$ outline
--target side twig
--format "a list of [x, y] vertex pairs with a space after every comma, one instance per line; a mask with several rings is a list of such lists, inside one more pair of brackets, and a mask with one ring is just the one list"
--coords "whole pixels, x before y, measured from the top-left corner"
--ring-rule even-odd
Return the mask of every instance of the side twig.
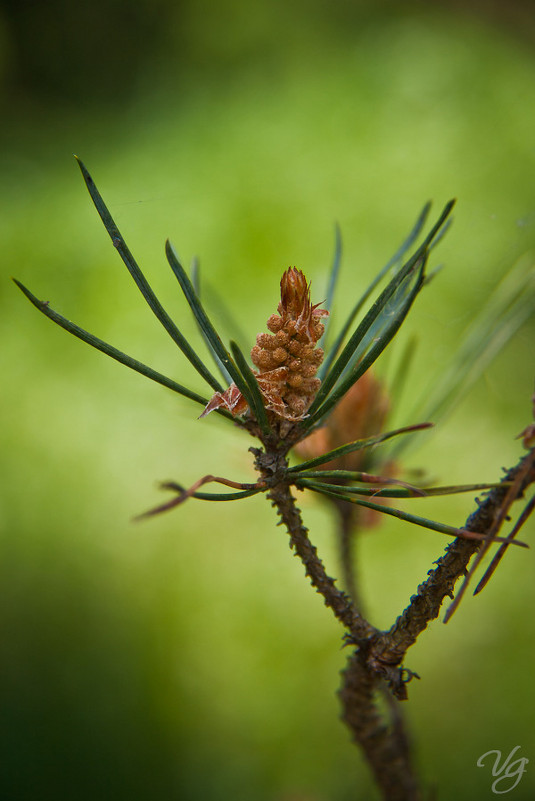
[[[421, 632], [425, 630], [429, 622], [438, 616], [442, 603], [446, 597], [453, 598], [453, 589], [458, 579], [464, 575], [471, 557], [485, 544], [480, 541], [472, 541], [458, 537], [446, 549], [444, 556], [439, 559], [436, 568], [430, 572], [428, 579], [418, 587], [417, 593], [412, 597], [409, 604], [388, 632], [383, 633], [375, 642], [371, 659], [391, 665], [400, 664], [408, 648], [414, 643]], [[497, 533], [505, 518], [503, 511], [505, 502], [509, 506], [516, 500], [522, 497], [527, 488], [535, 481], [535, 449], [531, 449], [516, 466], [507, 471], [500, 485], [490, 491], [484, 501], [479, 504], [478, 508], [468, 519], [464, 528], [470, 531], [485, 534], [490, 532]], [[514, 497], [510, 492], [511, 486], [515, 486]]]
[[[257, 468], [269, 489], [268, 496], [290, 536], [290, 545], [302, 561], [311, 583], [346, 630], [346, 640], [356, 646], [343, 673], [340, 695], [343, 711], [342, 716], [365, 755], [384, 798], [388, 801], [421, 801], [422, 795], [410, 759], [407, 734], [396, 706], [397, 699], [407, 699], [407, 683], [417, 675], [401, 665], [406, 652], [431, 621], [436, 618], [446, 597], [453, 598], [453, 590], [457, 580], [465, 574], [471, 557], [485, 546], [486, 540], [472, 540], [458, 537], [450, 544], [425, 582], [421, 584], [407, 607], [388, 631], [381, 632], [365, 619], [349, 596], [337, 588], [334, 579], [328, 575], [315, 547], [311, 542], [285, 476], [286, 458], [279, 453], [255, 450]], [[508, 471], [499, 485], [490, 490], [463, 528], [469, 531], [494, 537], [506, 518], [509, 507], [535, 482], [535, 450], [532, 449], [517, 465]], [[390, 702], [391, 723], [387, 725], [377, 704], [376, 692], [385, 689]]]

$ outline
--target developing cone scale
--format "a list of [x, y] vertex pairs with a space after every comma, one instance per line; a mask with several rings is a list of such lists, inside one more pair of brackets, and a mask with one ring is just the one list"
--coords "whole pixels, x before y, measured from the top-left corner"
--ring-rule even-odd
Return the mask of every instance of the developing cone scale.
[[[281, 280], [281, 299], [276, 313], [268, 318], [267, 327], [271, 333], [257, 334], [256, 343], [251, 352], [252, 363], [259, 369], [254, 371], [267, 410], [276, 418], [292, 422], [303, 420], [321, 384], [316, 372], [323, 359], [324, 351], [316, 345], [325, 330], [320, 318], [327, 316], [328, 312], [311, 303], [309, 285], [303, 272], [293, 267], [285, 271]], [[224, 393], [216, 392], [201, 416], [223, 406], [236, 416], [246, 411], [247, 403], [234, 383]]]

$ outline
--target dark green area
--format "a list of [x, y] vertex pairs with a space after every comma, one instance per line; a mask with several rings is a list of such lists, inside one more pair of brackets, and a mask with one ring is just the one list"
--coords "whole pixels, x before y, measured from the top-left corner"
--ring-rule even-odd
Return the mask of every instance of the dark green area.
[[[246, 355], [277, 304], [281, 272], [293, 264], [311, 277], [313, 303], [326, 297], [336, 220], [342, 230], [343, 252], [330, 336], [406, 235], [425, 201], [433, 199], [433, 220], [450, 197], [457, 197], [453, 226], [431, 257], [446, 266], [420, 294], [399, 336], [418, 335], [417, 355], [392, 427], [421, 422], [418, 412], [459, 347], [463, 332], [510, 267], [522, 260], [529, 271], [535, 242], [535, 60], [533, 24], [524, 4], [468, 4], [180, 2], [5, 3], [0, 7], [0, 308], [0, 472], [0, 643], [1, 798], [10, 801], [125, 799], [336, 801], [375, 799], [368, 773], [340, 721], [335, 693], [344, 659], [338, 626], [310, 587], [263, 497], [214, 505], [193, 499], [168, 516], [133, 525], [131, 517], [163, 501], [154, 480], [174, 480], [188, 486], [206, 472], [251, 482], [250, 439], [214, 415], [198, 421], [200, 406], [134, 374], [53, 326], [34, 310], [9, 279], [12, 275], [71, 321], [203, 396], [207, 388], [149, 311], [113, 247], [90, 201], [72, 154], [84, 160], [136, 259], [167, 312], [208, 364], [208, 352], [165, 257], [164, 243], [169, 236], [186, 268], [199, 256], [203, 306]], [[408, 709], [423, 775], [443, 799], [491, 798], [490, 772], [476, 767], [477, 757], [493, 747], [507, 753], [518, 743], [533, 765], [533, 559], [530, 551], [512, 548], [483, 594], [466, 598], [450, 623], [430, 626], [406, 661], [423, 678], [410, 686]], [[407, 458], [444, 484], [495, 481], [522, 453], [515, 436], [530, 422], [534, 329], [532, 318], [514, 336], [455, 412]], [[445, 537], [387, 520], [362, 541], [360, 574], [374, 624], [388, 626], [443, 550]], [[329, 513], [315, 496], [302, 494], [304, 517], [332, 576], [338, 571]], [[472, 496], [407, 500], [405, 510], [457, 526], [473, 508]], [[529, 770], [510, 797], [520, 801], [533, 796], [534, 772]], [[401, 351], [395, 341], [379, 360], [390, 376]], [[217, 295], [224, 298], [230, 315], [218, 314]], [[520, 537], [532, 541], [532, 521]]]

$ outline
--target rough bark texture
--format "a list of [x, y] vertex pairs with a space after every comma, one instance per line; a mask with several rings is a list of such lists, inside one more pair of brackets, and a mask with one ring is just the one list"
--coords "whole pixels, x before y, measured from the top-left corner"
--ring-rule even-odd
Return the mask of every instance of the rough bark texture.
[[377, 706], [375, 695], [378, 685], [377, 676], [370, 670], [362, 651], [356, 650], [349, 659], [347, 667], [342, 676], [342, 687], [339, 694], [343, 710], [342, 718], [351, 731], [353, 738], [363, 751], [384, 798], [390, 801], [419, 801], [422, 797], [411, 762], [406, 735], [401, 720], [397, 716], [392, 725], [386, 725]]
[[[383, 633], [374, 644], [372, 657], [376, 657], [380, 661], [387, 656], [389, 662], [395, 661], [399, 664], [408, 648], [415, 642], [420, 633], [424, 631], [430, 621], [438, 616], [442, 603], [446, 597], [452, 598], [455, 584], [460, 577], [464, 576], [471, 557], [483, 546], [483, 542], [457, 538], [446, 549], [445, 555], [438, 560], [436, 568], [430, 572], [426, 581], [419, 586], [416, 594], [411, 597], [409, 604], [388, 632]], [[468, 519], [464, 526], [467, 530], [483, 534], [491, 532], [495, 535], [506, 518], [506, 513], [513, 502], [523, 496], [525, 491], [535, 480], [535, 450], [531, 450], [515, 467], [507, 471], [500, 485], [490, 491], [485, 499]]]
[[[445, 598], [452, 598], [455, 585], [459, 578], [465, 575], [471, 557], [486, 546], [486, 542], [458, 538], [453, 541], [411, 598], [410, 603], [388, 631], [380, 632], [360, 614], [350, 596], [337, 588], [334, 579], [328, 575], [303, 523], [285, 473], [287, 461], [283, 453], [252, 449], [256, 457], [256, 466], [269, 489], [268, 496], [290, 536], [290, 545], [303, 564], [311, 583], [346, 630], [345, 639], [354, 647], [343, 672], [340, 693], [343, 719], [366, 757], [384, 799], [388, 801], [421, 801], [422, 795], [411, 763], [408, 739], [395, 699], [407, 699], [407, 683], [416, 675], [402, 665], [407, 650], [437, 615]], [[509, 508], [535, 480], [535, 451], [531, 450], [517, 465], [506, 473], [500, 485], [490, 491], [463, 527], [471, 531], [495, 536], [506, 519]], [[376, 696], [379, 690], [388, 692], [392, 721], [386, 723], [378, 707]]]
[[314, 587], [323, 597], [325, 603], [344, 626], [354, 642], [364, 642], [376, 635], [376, 629], [361, 617], [348, 595], [336, 587], [335, 580], [328, 575], [315, 547], [310, 541], [307, 528], [303, 525], [300, 512], [291, 493], [289, 485], [283, 482], [278, 482], [269, 490], [268, 497], [277, 510], [281, 521], [286, 527], [290, 536], [290, 545], [301, 560], [305, 568], [305, 572]]

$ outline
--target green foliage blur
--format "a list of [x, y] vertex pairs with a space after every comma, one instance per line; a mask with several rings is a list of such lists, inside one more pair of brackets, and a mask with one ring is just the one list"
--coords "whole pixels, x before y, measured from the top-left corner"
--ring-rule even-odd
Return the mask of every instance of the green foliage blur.
[[[197, 332], [164, 257], [163, 242], [169, 235], [185, 263], [199, 256], [207, 303], [228, 336], [239, 328], [246, 348], [276, 307], [280, 274], [294, 264], [313, 280], [313, 301], [323, 299], [337, 220], [345, 241], [335, 323], [398, 246], [426, 200], [433, 197], [436, 213], [451, 196], [458, 197], [454, 225], [436, 254], [446, 267], [422, 294], [400, 337], [419, 336], [417, 358], [395, 423], [421, 422], [408, 416], [454, 355], [463, 331], [505, 272], [520, 259], [532, 260], [535, 241], [535, 34], [528, 4], [435, 3], [339, 2], [96, 0], [89, 4], [4, 0], [0, 7], [0, 232], [1, 254], [0, 530], [2, 541], [0, 596], [1, 798], [5, 801], [194, 800], [316, 801], [377, 798], [365, 765], [340, 721], [336, 690], [345, 659], [339, 627], [309, 586], [264, 498], [217, 505], [192, 501], [168, 516], [135, 525], [130, 518], [162, 501], [155, 480], [175, 479], [187, 485], [208, 472], [251, 481], [250, 441], [221, 419], [196, 420], [200, 409], [94, 352], [38, 315], [8, 279], [13, 274], [60, 312], [133, 356], [203, 392], [204, 388], [150, 313], [116, 255], [91, 203], [71, 153], [83, 158], [152, 286], [182, 329], [198, 343]], [[420, 773], [441, 799], [491, 798], [491, 770], [475, 767], [479, 756], [493, 747], [535, 760], [532, 675], [534, 666], [533, 555], [513, 548], [479, 597], [468, 595], [447, 628], [435, 621], [405, 661], [422, 679], [410, 685], [408, 711]], [[529, 423], [534, 373], [532, 322], [520, 330], [449, 419], [408, 460], [444, 483], [493, 481], [522, 454], [516, 435]], [[447, 544], [441, 536], [387, 520], [359, 543], [359, 571], [373, 624], [388, 627]], [[330, 511], [315, 498], [302, 496], [303, 514], [331, 575], [338, 572]], [[473, 497], [413, 501], [410, 510], [460, 525], [475, 506]], [[535, 774], [529, 768], [510, 798], [532, 798]], [[218, 318], [217, 295], [224, 297], [234, 320]]]

